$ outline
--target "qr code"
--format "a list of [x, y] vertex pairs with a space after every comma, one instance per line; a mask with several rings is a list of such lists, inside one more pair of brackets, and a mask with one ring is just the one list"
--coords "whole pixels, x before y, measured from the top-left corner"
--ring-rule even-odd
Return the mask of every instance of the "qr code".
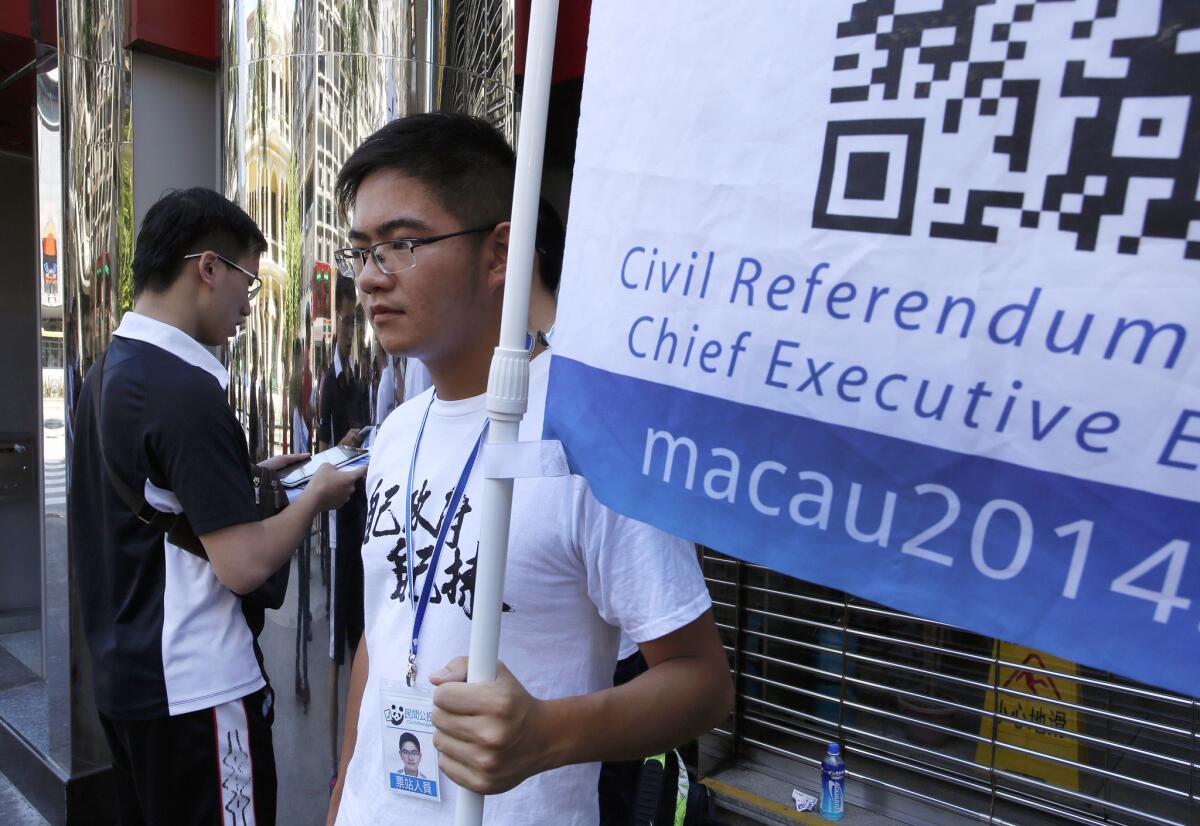
[[1178, 247], [1183, 258], [1200, 261], [1200, 3], [1195, 0], [865, 0], [855, 3], [838, 26], [830, 102], [835, 115], [827, 126], [814, 214], [814, 227], [997, 243], [1030, 231], [1068, 232], [1076, 250], [1137, 255], [1153, 239]]

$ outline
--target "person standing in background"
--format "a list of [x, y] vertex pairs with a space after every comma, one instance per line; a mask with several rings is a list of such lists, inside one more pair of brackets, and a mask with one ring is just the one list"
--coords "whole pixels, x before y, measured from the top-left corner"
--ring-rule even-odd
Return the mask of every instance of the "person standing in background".
[[[294, 687], [295, 693], [306, 712], [310, 695], [307, 642], [311, 639], [311, 628], [312, 618], [310, 600], [312, 535], [311, 524], [297, 552], [296, 560], [297, 578], [297, 618]], [[288, 389], [291, 412], [291, 442], [293, 452], [309, 452], [311, 448], [311, 392], [312, 380], [304, 345], [298, 337], [293, 343], [292, 354], [292, 371]]]
[[[351, 498], [338, 510], [329, 534], [330, 556], [329, 600], [330, 714], [331, 783], [335, 781], [339, 750], [338, 731], [341, 703], [338, 687], [340, 670], [347, 650], [356, 650], [363, 628], [363, 571], [360, 553], [365, 516], [365, 489], [360, 484]], [[350, 360], [358, 317], [354, 283], [351, 278], [337, 277], [335, 289], [336, 337], [332, 363], [322, 380], [317, 439], [319, 452], [339, 444], [358, 445], [357, 431], [370, 422], [370, 384], [363, 380], [360, 369]]]
[[398, 406], [403, 400], [403, 387], [397, 383], [395, 364], [396, 359], [383, 351], [376, 342], [377, 361], [380, 365], [379, 379], [374, 398], [372, 423], [377, 426], [382, 424], [388, 414]]

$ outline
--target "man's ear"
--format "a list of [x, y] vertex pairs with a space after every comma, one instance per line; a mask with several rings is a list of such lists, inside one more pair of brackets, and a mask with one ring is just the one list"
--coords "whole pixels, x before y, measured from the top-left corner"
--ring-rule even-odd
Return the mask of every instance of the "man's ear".
[[195, 267], [200, 283], [210, 288], [216, 287], [216, 266], [219, 262], [216, 254], [210, 251], [205, 251], [198, 259], [190, 259], [186, 262]]
[[492, 231], [486, 248], [489, 252], [487, 283], [489, 289], [503, 289], [506, 273], [510, 227], [510, 223], [506, 221], [498, 224]]

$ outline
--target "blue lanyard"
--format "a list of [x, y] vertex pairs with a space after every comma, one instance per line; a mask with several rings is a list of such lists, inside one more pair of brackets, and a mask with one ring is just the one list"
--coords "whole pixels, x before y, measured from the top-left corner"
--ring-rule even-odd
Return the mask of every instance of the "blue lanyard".
[[406, 679], [409, 688], [415, 685], [419, 635], [428, 605], [443, 545], [463, 495], [489, 423], [487, 419], [465, 464], [449, 502], [436, 538], [419, 599], [416, 595], [413, 570], [412, 499], [416, 464], [423, 433], [436, 392], [426, 409], [419, 428], [410, 463], [405, 501], [405, 528], [407, 579], [410, 598], [413, 604], [414, 618]]

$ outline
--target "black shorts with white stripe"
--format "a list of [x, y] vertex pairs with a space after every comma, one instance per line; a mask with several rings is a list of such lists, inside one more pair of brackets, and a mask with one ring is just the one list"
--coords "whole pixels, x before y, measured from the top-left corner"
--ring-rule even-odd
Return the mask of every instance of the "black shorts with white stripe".
[[175, 716], [141, 721], [120, 721], [101, 716], [101, 722], [112, 753], [120, 826], [275, 826], [276, 818], [277, 778], [272, 744], [273, 696], [269, 687], [248, 696], [210, 708]]

